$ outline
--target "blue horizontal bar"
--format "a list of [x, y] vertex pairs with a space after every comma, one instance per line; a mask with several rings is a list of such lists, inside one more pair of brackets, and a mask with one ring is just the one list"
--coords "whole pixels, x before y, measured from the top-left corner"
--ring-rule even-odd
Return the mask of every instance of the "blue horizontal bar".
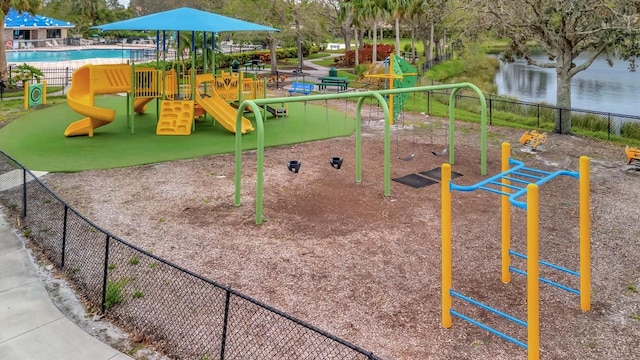
[[[509, 178], [510, 181], [519, 183], [527, 185], [531, 183], [531, 181], [529, 181], [517, 178]], [[523, 187], [518, 188], [521, 190], [525, 188]]]
[[513, 343], [525, 349], [528, 349], [528, 345], [495, 329], [462, 314], [457, 312], [450, 308], [450, 314], [468, 322], [481, 328], [493, 334]]
[[527, 171], [528, 171], [532, 172], [546, 175], [550, 175], [552, 173], [550, 172], [538, 169], [526, 167], [524, 167], [520, 170]]
[[518, 190], [522, 189], [522, 187], [520, 187], [510, 184], [506, 184], [501, 182], [496, 181], [490, 183], [497, 186], [503, 186], [511, 189]]
[[496, 181], [518, 170], [524, 166], [524, 162], [510, 158], [509, 159], [509, 165], [515, 165], [515, 167], [486, 179], [474, 185], [466, 186], [457, 185], [450, 181], [450, 190], [463, 191], [472, 191], [476, 190], [480, 186], [484, 186], [492, 181]]
[[[543, 265], [568, 274], [578, 277], [580, 277], [580, 273], [560, 266], [546, 261], [540, 260], [539, 259], [539, 264]], [[516, 251], [509, 250], [510, 254], [527, 260], [527, 256], [523, 254], [515, 252]]]
[[[538, 187], [549, 181], [559, 176], [563, 175], [572, 177], [579, 178], [579, 174], [576, 172], [565, 170], [559, 170], [543, 178], [535, 183]], [[517, 201], [516, 199], [525, 194], [528, 189], [525, 188], [515, 193], [510, 196], [510, 202], [514, 205], [526, 209], [526, 203]], [[519, 168], [521, 169], [525, 167]]]
[[538, 179], [539, 180], [545, 178], [536, 175], [523, 173], [519, 172], [515, 172], [512, 174], [523, 177], [528, 178]]
[[[562, 284], [553, 281], [545, 278], [539, 277], [538, 280], [543, 283], [559, 288], [568, 292], [576, 295], [580, 295], [580, 291]], [[528, 273], [524, 271], [511, 266], [510, 265], [509, 270], [515, 273], [522, 275], [526, 277]]]
[[521, 320], [487, 305], [471, 298], [463, 295], [453, 290], [450, 290], [450, 295], [466, 301], [483, 309], [507, 319], [513, 322], [522, 326], [527, 327], [527, 323]]
[[479, 189], [494, 193], [501, 195], [510, 196], [511, 194], [507, 192], [505, 192], [495, 189], [484, 186], [479, 186], [478, 189]]

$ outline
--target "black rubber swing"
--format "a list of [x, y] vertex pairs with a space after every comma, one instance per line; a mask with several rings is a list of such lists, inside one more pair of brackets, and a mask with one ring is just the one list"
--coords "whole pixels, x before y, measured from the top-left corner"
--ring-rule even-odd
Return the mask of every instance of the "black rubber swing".
[[287, 166], [288, 170], [294, 173], [298, 173], [300, 169], [301, 165], [301, 161], [299, 160], [289, 160]]
[[330, 162], [331, 166], [336, 169], [340, 169], [342, 164], [343, 164], [343, 158], [341, 157], [331, 157]]

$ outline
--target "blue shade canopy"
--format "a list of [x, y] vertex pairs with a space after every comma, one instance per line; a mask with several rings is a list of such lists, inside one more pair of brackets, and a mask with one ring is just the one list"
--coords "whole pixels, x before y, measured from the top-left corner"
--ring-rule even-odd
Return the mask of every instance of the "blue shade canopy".
[[212, 32], [235, 31], [280, 31], [277, 29], [273, 28], [240, 20], [212, 13], [186, 7], [170, 10], [126, 20], [92, 27], [103, 31], [118, 30], [122, 30], [155, 31], [159, 30], [174, 31], [199, 31]]
[[10, 9], [5, 18], [4, 27], [8, 29], [29, 28], [72, 28], [76, 26], [73, 23], [59, 20], [39, 15], [32, 15], [27, 12], [22, 12], [20, 13], [14, 9]]

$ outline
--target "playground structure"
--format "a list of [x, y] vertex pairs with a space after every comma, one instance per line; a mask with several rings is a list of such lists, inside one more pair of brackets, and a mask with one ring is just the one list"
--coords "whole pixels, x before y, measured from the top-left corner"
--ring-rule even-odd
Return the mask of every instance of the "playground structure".
[[[387, 59], [380, 67], [371, 70], [365, 77], [372, 79], [383, 79], [387, 89], [411, 88], [415, 86], [418, 74], [416, 68], [412, 66], [402, 58], [396, 55], [391, 54]], [[393, 125], [404, 107], [408, 94], [406, 92], [395, 94], [394, 93], [388, 94], [388, 106], [392, 110], [390, 122]]]
[[533, 150], [537, 150], [537, 147], [544, 144], [547, 139], [547, 132], [540, 133], [535, 130], [530, 130], [532, 131], [527, 131], [520, 137], [519, 142], [524, 146], [530, 146]]
[[42, 81], [36, 84], [30, 84], [28, 81], [24, 82], [24, 108], [25, 110], [31, 107], [38, 106], [42, 104], [46, 104], [46, 80], [42, 80]]
[[[581, 311], [590, 311], [590, 197], [589, 158], [585, 156], [580, 157], [579, 172], [560, 170], [553, 173], [526, 167], [524, 163], [510, 158], [510, 145], [506, 143], [502, 145], [501, 173], [470, 186], [459, 186], [451, 182], [451, 166], [443, 163], [441, 189], [442, 215], [442, 326], [449, 329], [452, 325], [452, 317], [457, 317], [526, 349], [530, 360], [540, 358], [539, 281], [580, 296]], [[503, 283], [509, 283], [511, 272], [525, 276], [527, 280], [527, 322], [452, 290], [452, 191], [468, 191], [483, 190], [501, 195], [502, 226], [501, 231], [501, 278]], [[560, 176], [567, 176], [579, 179], [579, 272], [539, 259], [539, 186]], [[452, 298], [461, 300], [481, 308], [527, 328], [527, 342], [522, 342], [452, 309]], [[527, 224], [526, 255], [511, 250], [510, 242], [511, 238], [511, 204], [526, 211]], [[578, 290], [539, 276], [539, 265], [580, 278]], [[511, 266], [511, 256], [526, 259], [526, 271]], [[526, 202], [519, 200], [522, 196], [526, 196]]]
[[[487, 161], [486, 141], [487, 137], [487, 110], [485, 97], [482, 92], [476, 85], [469, 83], [459, 83], [455, 84], [448, 84], [361, 92], [314, 95], [248, 100], [244, 100], [238, 108], [236, 116], [236, 127], [240, 126], [245, 108], [254, 112], [257, 136], [257, 148], [256, 211], [256, 224], [261, 224], [263, 217], [262, 211], [264, 180], [264, 121], [259, 106], [275, 103], [285, 104], [292, 102], [300, 102], [335, 99], [357, 98], [356, 111], [355, 156], [356, 182], [361, 182], [361, 159], [362, 155], [361, 136], [362, 117], [361, 112], [364, 101], [369, 98], [374, 98], [381, 105], [384, 115], [385, 122], [384, 135], [384, 196], [390, 196], [391, 178], [391, 139], [390, 132], [391, 119], [389, 107], [385, 100], [384, 95], [447, 89], [451, 89], [449, 105], [449, 163], [454, 164], [454, 133], [456, 94], [459, 89], [466, 88], [473, 90], [479, 98], [481, 107], [480, 124], [480, 175], [486, 175]], [[235, 191], [234, 202], [236, 206], [241, 206], [242, 162], [242, 135], [236, 131], [235, 152]]]
[[626, 145], [625, 149], [625, 153], [628, 161], [627, 164], [630, 165], [635, 161], [637, 164], [639, 168], [640, 166], [640, 148], [631, 147]]
[[[225, 31], [280, 31], [274, 28], [185, 7], [93, 27], [102, 31], [136, 30], [156, 32], [156, 46], [158, 65], [160, 58], [166, 61], [168, 41], [166, 31], [175, 32], [176, 49], [183, 49], [180, 45], [180, 31], [191, 31], [190, 48], [188, 52], [191, 58], [191, 68], [188, 75], [184, 65], [182, 74], [161, 71], [150, 68], [137, 69], [132, 65], [116, 65], [112, 67], [105, 65], [87, 65], [77, 70], [72, 79], [72, 87], [67, 97], [70, 107], [87, 117], [70, 125], [65, 132], [66, 136], [86, 135], [93, 136], [94, 129], [112, 122], [115, 117], [115, 111], [94, 106], [94, 95], [127, 92], [127, 122], [133, 134], [134, 130], [134, 112], [144, 112], [144, 105], [153, 99], [157, 99], [158, 126], [156, 133], [160, 135], [189, 135], [195, 128], [194, 116], [198, 116], [208, 113], [228, 130], [234, 132], [244, 133], [254, 130], [248, 120], [237, 126], [233, 125], [232, 111], [226, 108], [231, 106], [220, 100], [213, 78], [201, 77], [202, 82], [197, 84], [196, 65], [196, 54], [201, 50], [203, 57], [204, 73], [208, 73], [207, 67], [210, 63], [211, 74], [215, 74], [215, 51], [210, 52], [214, 55], [207, 58], [208, 49], [215, 50], [216, 34]], [[255, 87], [253, 91], [246, 89], [242, 73], [239, 73], [240, 79], [234, 82], [237, 86], [237, 97], [234, 101], [241, 102], [246, 94], [265, 97], [265, 93], [256, 91], [259, 81], [251, 82]], [[210, 83], [208, 96], [198, 96], [201, 89], [195, 85]], [[196, 31], [202, 32], [202, 48], [196, 49]], [[204, 89], [206, 95], [207, 86]]]
[[[95, 65], [87, 64], [75, 71], [72, 78], [72, 85], [67, 96], [67, 102], [72, 109], [86, 117], [69, 125], [65, 131], [65, 136], [75, 136], [86, 135], [92, 137], [96, 128], [109, 124], [115, 119], [115, 110], [94, 106], [95, 96], [101, 94], [127, 93], [127, 124], [133, 134], [135, 128], [133, 112], [140, 114], [144, 113], [149, 102], [156, 99], [160, 102], [157, 121], [156, 135], [190, 135], [195, 127], [194, 119], [208, 113], [229, 132], [236, 132], [235, 121], [235, 109], [229, 104], [246, 99], [265, 98], [266, 88], [264, 81], [243, 77], [243, 73], [223, 73], [217, 77], [212, 74], [195, 75], [195, 85], [191, 81], [194, 77], [189, 74], [179, 74], [175, 69], [164, 71], [146, 67], [137, 67], [128, 64], [106, 65]], [[248, 119], [243, 118], [240, 130], [242, 134], [253, 131], [253, 127]]]

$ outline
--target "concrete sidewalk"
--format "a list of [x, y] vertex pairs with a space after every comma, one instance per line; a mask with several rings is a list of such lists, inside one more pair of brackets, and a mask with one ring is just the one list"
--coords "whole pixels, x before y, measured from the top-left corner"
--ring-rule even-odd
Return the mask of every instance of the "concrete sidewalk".
[[116, 360], [132, 359], [100, 341], [80, 328], [70, 320], [54, 305], [32, 260], [17, 232], [6, 222], [4, 212], [0, 208], [0, 360], [62, 359], [67, 360], [105, 360], [109, 359]]

